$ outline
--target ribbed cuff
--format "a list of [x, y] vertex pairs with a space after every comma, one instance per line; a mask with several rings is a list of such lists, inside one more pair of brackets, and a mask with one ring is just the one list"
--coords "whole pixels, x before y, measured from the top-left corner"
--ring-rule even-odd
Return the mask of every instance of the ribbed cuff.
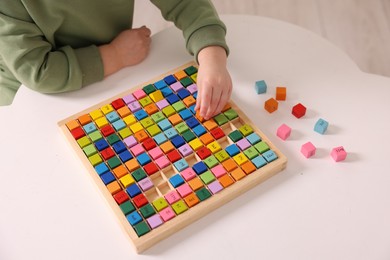
[[76, 49], [75, 52], [78, 62], [82, 72], [82, 87], [86, 86], [99, 81], [103, 80], [104, 76], [104, 69], [103, 64], [98, 47], [94, 45], [88, 47]]
[[202, 27], [194, 32], [190, 37], [187, 43], [187, 49], [195, 58], [198, 63], [198, 55], [201, 50], [206, 47], [211, 46], [219, 46], [223, 47], [226, 51], [227, 56], [229, 53], [229, 49], [227, 45], [225, 40], [225, 36], [226, 32], [224, 28], [219, 25], [211, 25]]

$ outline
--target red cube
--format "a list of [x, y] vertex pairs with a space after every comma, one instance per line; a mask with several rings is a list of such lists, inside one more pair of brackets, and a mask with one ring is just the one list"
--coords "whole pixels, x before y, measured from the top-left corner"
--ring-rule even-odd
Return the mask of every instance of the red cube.
[[292, 113], [295, 117], [300, 118], [304, 116], [306, 112], [306, 107], [304, 106], [300, 103], [299, 103], [292, 108]]

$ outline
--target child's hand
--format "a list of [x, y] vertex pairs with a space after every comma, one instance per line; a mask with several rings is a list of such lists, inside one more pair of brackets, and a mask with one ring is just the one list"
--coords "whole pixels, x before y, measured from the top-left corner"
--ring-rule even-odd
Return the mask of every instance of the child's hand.
[[105, 73], [105, 77], [125, 67], [135, 65], [139, 63], [146, 58], [149, 52], [151, 40], [151, 32], [149, 28], [144, 26], [140, 28], [126, 30], [122, 32], [110, 43], [106, 45], [99, 46], [100, 52], [102, 57]]
[[207, 120], [213, 116], [221, 112], [222, 109], [230, 98], [232, 89], [232, 83], [229, 72], [227, 71], [226, 64], [226, 52], [224, 48], [217, 46], [210, 46], [201, 50], [198, 55], [199, 66], [197, 78], [198, 94], [195, 110], [199, 109], [200, 115]]

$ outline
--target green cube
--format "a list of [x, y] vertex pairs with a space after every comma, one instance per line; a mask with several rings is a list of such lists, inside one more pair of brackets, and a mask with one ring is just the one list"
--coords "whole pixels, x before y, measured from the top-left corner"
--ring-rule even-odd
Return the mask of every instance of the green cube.
[[243, 137], [243, 136], [240, 131], [236, 130], [235, 130], [228, 135], [230, 139], [234, 142], [236, 142], [242, 139]]
[[179, 133], [180, 134], [181, 134], [187, 131], [188, 129], [189, 131], [189, 129], [186, 123], [184, 122], [182, 122], [178, 124], [175, 127], [175, 128]]
[[142, 106], [143, 107], [144, 107], [152, 103], [153, 103], [153, 102], [149, 96], [147, 96], [139, 100], [139, 102]]
[[230, 120], [232, 120], [238, 117], [238, 115], [236, 111], [232, 109], [230, 109], [226, 111], [225, 110], [224, 115]]
[[139, 223], [134, 226], [134, 228], [136, 232], [139, 237], [149, 232], [150, 231], [150, 227], [143, 221]]
[[211, 193], [204, 187], [203, 188], [198, 190], [198, 191], [195, 192], [200, 201], [203, 201], [210, 197], [211, 197]]
[[143, 88], [144, 92], [148, 95], [153, 92], [157, 90], [156, 89], [152, 84], [150, 84], [144, 87]]
[[155, 207], [157, 211], [160, 211], [168, 206], [168, 204], [166, 200], [162, 197], [161, 197], [157, 199], [152, 202], [153, 206]]
[[187, 143], [196, 138], [195, 134], [192, 131], [188, 130], [182, 133], [182, 137], [184, 138]]
[[252, 127], [247, 124], [244, 125], [239, 128], [239, 130], [244, 136], [248, 136], [249, 134], [253, 133], [253, 131]]
[[187, 75], [192, 75], [196, 73], [197, 72], [197, 68], [193, 66], [191, 66], [187, 68], [183, 71], [185, 71]]
[[176, 113], [174, 108], [170, 105], [162, 109], [162, 111], [166, 117], [168, 117]]
[[95, 131], [93, 132], [88, 135], [90, 138], [92, 142], [96, 142], [96, 141], [101, 139], [102, 137], [101, 133], [99, 131]]
[[115, 157], [110, 158], [107, 162], [110, 168], [113, 169], [119, 166], [120, 164], [121, 166], [121, 162], [120, 160], [117, 156], [113, 156]]
[[173, 104], [172, 105], [173, 108], [178, 112], [186, 108], [186, 107], [182, 101], [179, 101]]
[[146, 128], [153, 125], [154, 124], [154, 120], [153, 122], [152, 118], [148, 117], [145, 118], [140, 121], [140, 122], [144, 128]]
[[229, 158], [230, 158], [228, 154], [225, 150], [222, 150], [214, 154], [214, 155], [217, 159], [219, 162], [222, 162], [228, 159]]
[[214, 119], [219, 126], [220, 126], [228, 122], [228, 118], [223, 114], [221, 113], [214, 117]]
[[204, 160], [204, 163], [209, 167], [207, 168], [211, 168], [217, 165], [218, 164], [218, 160], [216, 159], [214, 155], [212, 155], [208, 157]]
[[140, 168], [138, 169], [133, 172], [132, 173], [133, 178], [138, 182], [143, 179], [147, 176], [144, 170]]
[[155, 123], [157, 123], [163, 120], [164, 118], [165, 120], [165, 118], [164, 114], [160, 111], [157, 112], [151, 115], [151, 117]]
[[270, 149], [268, 145], [268, 144], [263, 141], [260, 142], [255, 145], [254, 146], [259, 153], [261, 154], [269, 150]]
[[185, 87], [186, 87], [194, 83], [193, 82], [189, 77], [186, 77], [182, 79], [181, 78], [180, 83]]
[[257, 150], [255, 149], [257, 148], [252, 147], [250, 147], [244, 151], [244, 153], [248, 158], [252, 160], [254, 158], [259, 154]]
[[140, 208], [140, 212], [145, 219], [155, 214], [156, 213], [152, 205], [150, 204], [148, 204]]
[[205, 172], [200, 175], [199, 176], [204, 183], [207, 184], [208, 184], [214, 181], [215, 179], [215, 177], [211, 171], [207, 171]]
[[148, 132], [152, 137], [156, 135], [161, 132], [161, 130], [157, 125], [153, 125], [151, 126], [146, 129]]
[[173, 210], [174, 210], [177, 215], [178, 215], [184, 212], [188, 209], [187, 205], [185, 204], [183, 200], [180, 200], [176, 202], [171, 205]]
[[109, 144], [111, 145], [121, 140], [120, 139], [118, 136], [119, 135], [114, 134], [109, 135], [107, 138], [106, 138]]
[[89, 157], [94, 154], [98, 152], [97, 151], [94, 145], [92, 144], [89, 145], [83, 148], [83, 150], [86, 156]]
[[133, 204], [129, 201], [127, 201], [119, 205], [120, 207], [120, 208], [125, 215], [127, 215], [135, 210], [135, 208]]

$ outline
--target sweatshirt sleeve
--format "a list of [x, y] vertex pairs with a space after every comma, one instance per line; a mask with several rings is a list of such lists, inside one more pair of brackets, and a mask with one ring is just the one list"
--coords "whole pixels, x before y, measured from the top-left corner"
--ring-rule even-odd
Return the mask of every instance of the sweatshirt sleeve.
[[181, 29], [186, 43], [186, 47], [190, 54], [195, 56], [197, 60], [198, 52], [205, 47], [215, 45], [223, 47], [226, 51], [228, 55], [229, 49], [226, 43], [225, 37], [226, 33], [226, 27], [223, 22], [219, 19], [218, 15], [212, 3], [208, 0], [152, 0], [152, 3], [160, 9], [163, 16], [166, 20], [171, 21], [180, 29]]
[[[7, 5], [8, 9], [4, 7], [0, 8], [0, 53], [7, 68], [17, 80], [26, 86], [39, 92], [46, 93], [55, 93], [75, 90], [103, 79], [104, 71], [99, 51], [96, 46], [92, 46], [76, 49], [66, 46], [56, 49], [52, 45], [45, 37], [42, 32], [32, 21], [22, 7], [17, 6], [20, 1], [13, 2], [13, 4]], [[14, 10], [9, 10], [9, 8], [14, 8]]]

